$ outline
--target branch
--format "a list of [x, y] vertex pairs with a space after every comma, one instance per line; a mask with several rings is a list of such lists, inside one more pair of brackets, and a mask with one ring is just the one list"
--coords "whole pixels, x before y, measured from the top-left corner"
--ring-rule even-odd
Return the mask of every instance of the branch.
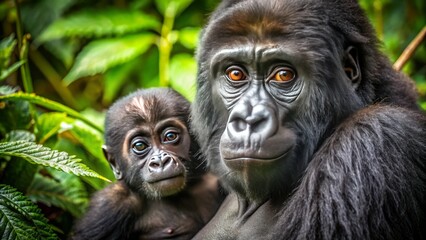
[[400, 71], [406, 63], [412, 56], [425, 38], [426, 36], [426, 25], [415, 38], [408, 46], [394, 64], [393, 67], [395, 70]]

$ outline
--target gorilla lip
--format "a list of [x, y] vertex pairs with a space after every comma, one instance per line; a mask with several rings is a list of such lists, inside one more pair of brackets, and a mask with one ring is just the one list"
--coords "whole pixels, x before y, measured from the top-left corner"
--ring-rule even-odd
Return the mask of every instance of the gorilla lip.
[[226, 163], [226, 165], [228, 165], [231, 167], [240, 167], [244, 165], [245, 164], [249, 164], [262, 165], [272, 163], [280, 159], [281, 159], [287, 155], [291, 149], [292, 148], [288, 148], [285, 152], [278, 156], [273, 158], [261, 158], [248, 156], [244, 156], [231, 158], [223, 158]]
[[154, 179], [150, 181], [146, 181], [151, 184], [153, 183], [156, 183], [168, 180], [176, 179], [177, 178], [184, 177], [184, 174], [175, 174], [177, 175], [173, 175], [162, 178]]

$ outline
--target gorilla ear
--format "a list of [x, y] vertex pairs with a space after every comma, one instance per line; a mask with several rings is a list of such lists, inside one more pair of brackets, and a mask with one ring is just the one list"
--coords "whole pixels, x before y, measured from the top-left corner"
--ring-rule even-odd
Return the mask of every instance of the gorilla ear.
[[361, 75], [359, 63], [358, 58], [358, 52], [356, 48], [352, 46], [350, 46], [345, 50], [344, 63], [343, 62], [344, 70], [353, 87], [357, 88], [361, 80]]
[[120, 171], [120, 166], [117, 164], [115, 159], [108, 151], [108, 147], [105, 145], [102, 146], [103, 153], [105, 157], [108, 161], [113, 171], [114, 175], [117, 180], [121, 180], [123, 178], [123, 174], [121, 170]]

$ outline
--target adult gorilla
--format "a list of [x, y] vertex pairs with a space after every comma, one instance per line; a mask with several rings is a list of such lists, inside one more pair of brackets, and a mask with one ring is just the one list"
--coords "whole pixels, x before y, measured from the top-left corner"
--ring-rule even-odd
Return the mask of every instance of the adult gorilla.
[[198, 56], [199, 64], [198, 89], [193, 115], [193, 125], [210, 166], [231, 192], [214, 218], [196, 237], [200, 239], [420, 239], [425, 237], [426, 141], [426, 118], [416, 108], [415, 89], [409, 79], [392, 69], [388, 60], [377, 49], [378, 42], [366, 17], [355, 0], [225, 0], [213, 14], [202, 35]]

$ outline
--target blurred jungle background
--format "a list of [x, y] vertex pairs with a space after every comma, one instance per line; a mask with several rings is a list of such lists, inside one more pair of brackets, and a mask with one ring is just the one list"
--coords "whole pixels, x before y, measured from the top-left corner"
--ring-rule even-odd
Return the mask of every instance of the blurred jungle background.
[[[101, 150], [103, 139], [103, 124], [105, 109], [119, 97], [137, 89], [160, 86], [171, 86], [192, 101], [195, 91], [196, 65], [194, 55], [200, 30], [217, 3], [216, 0], [57, 0], [2, 0], [0, 4], [0, 231], [0, 239], [64, 239], [69, 232], [74, 220], [83, 214], [92, 193], [104, 187], [113, 176]], [[382, 49], [394, 62], [426, 24], [426, 2], [422, 0], [360, 0], [361, 5], [367, 12], [383, 44]], [[424, 42], [401, 70], [416, 81], [420, 96], [419, 105], [426, 110], [426, 50]]]

